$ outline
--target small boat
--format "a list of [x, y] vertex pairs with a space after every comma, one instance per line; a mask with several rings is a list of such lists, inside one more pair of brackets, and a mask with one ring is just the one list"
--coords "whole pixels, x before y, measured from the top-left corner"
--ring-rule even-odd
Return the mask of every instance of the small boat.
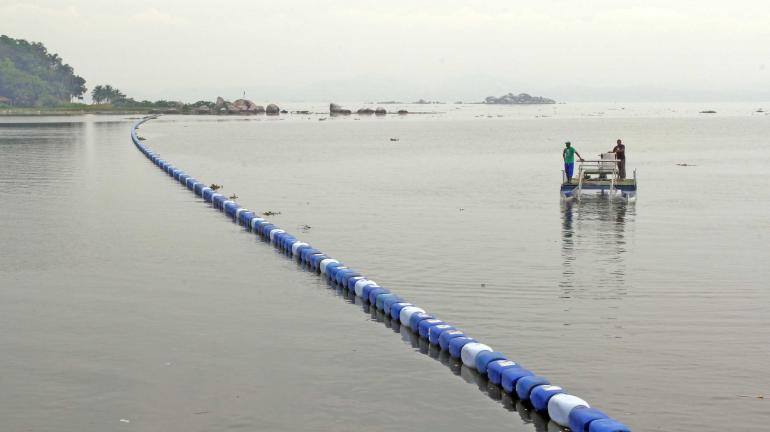
[[606, 194], [610, 197], [619, 196], [625, 199], [632, 200], [636, 198], [637, 188], [637, 181], [636, 170], [633, 170], [633, 178], [621, 178], [617, 161], [614, 153], [603, 153], [600, 160], [585, 160], [577, 162], [577, 178], [567, 183], [566, 173], [562, 170], [562, 181], [560, 193], [563, 198], [575, 198], [579, 200], [584, 193], [593, 193]]

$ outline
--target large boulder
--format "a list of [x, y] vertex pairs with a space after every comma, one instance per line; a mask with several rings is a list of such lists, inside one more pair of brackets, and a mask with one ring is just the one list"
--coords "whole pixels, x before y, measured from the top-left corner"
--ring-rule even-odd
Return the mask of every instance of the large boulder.
[[351, 110], [347, 109], [343, 109], [340, 105], [334, 103], [330, 103], [330, 115], [347, 115], [351, 114]]
[[357, 114], [362, 115], [370, 115], [374, 114], [374, 110], [370, 108], [362, 108], [357, 110]]
[[266, 114], [269, 115], [277, 115], [280, 113], [280, 109], [277, 105], [273, 104], [269, 104], [266, 108]]
[[240, 113], [255, 114], [265, 109], [260, 106], [256, 105], [253, 101], [244, 99], [239, 99], [233, 102], [233, 104], [236, 107], [242, 112]]
[[225, 102], [225, 107], [228, 114], [237, 114], [241, 113], [240, 109], [230, 102]]
[[225, 107], [226, 102], [222, 97], [218, 97], [215, 104], [214, 109], [218, 111]]
[[382, 107], [377, 107], [375, 110], [375, 114], [379, 116], [384, 115], [388, 114], [387, 113], [386, 109]]
[[208, 106], [204, 105], [195, 108], [194, 111], [195, 114], [203, 115], [207, 114], [211, 114], [212, 110]]

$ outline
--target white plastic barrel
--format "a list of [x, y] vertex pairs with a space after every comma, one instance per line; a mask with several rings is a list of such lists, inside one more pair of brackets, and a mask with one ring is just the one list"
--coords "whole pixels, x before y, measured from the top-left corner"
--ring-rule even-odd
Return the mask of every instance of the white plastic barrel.
[[339, 263], [339, 261], [335, 259], [330, 258], [326, 258], [320, 262], [320, 271], [322, 274], [326, 274], [326, 268], [329, 264], [334, 263]]
[[564, 393], [553, 395], [548, 402], [547, 410], [550, 418], [556, 423], [562, 426], [569, 427], [569, 413], [575, 408], [579, 406], [584, 406], [590, 409], [590, 405], [584, 400], [575, 396]]
[[304, 242], [296, 241], [298, 242], [293, 243], [292, 246], [292, 255], [295, 256], [297, 255], [297, 251], [299, 247], [304, 246], [309, 246], [309, 244]]
[[484, 344], [472, 342], [464, 345], [461, 351], [461, 359], [464, 365], [472, 369], [476, 369], [475, 359], [481, 352], [486, 351], [494, 351], [492, 348]]
[[403, 323], [408, 324], [411, 316], [415, 313], [424, 313], [425, 311], [424, 309], [414, 306], [409, 306], [402, 308], [399, 317], [400, 322]]
[[265, 220], [262, 218], [257, 218], [259, 217], [252, 219], [251, 224], [252, 231], [253, 230], [255, 230], [257, 224]]
[[274, 229], [270, 231], [269, 236], [271, 242], [275, 241], [274, 240], [274, 236], [280, 233], [284, 233], [285, 231], [286, 230], [278, 229]]
[[363, 293], [363, 288], [368, 285], [376, 285], [378, 284], [374, 281], [367, 279], [362, 279], [358, 281], [357, 281], [354, 287], [354, 290], [357, 296], [361, 297]]

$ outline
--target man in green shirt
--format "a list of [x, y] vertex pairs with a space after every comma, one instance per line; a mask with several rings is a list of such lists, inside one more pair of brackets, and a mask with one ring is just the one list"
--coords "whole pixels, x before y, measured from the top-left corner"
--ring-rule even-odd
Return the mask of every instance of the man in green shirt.
[[565, 148], [563, 151], [564, 169], [567, 179], [567, 183], [571, 183], [571, 179], [573, 175], [574, 167], [574, 159], [576, 154], [578, 158], [582, 163], [583, 159], [577, 151], [572, 147], [571, 148], [571, 144], [568, 140], [565, 144]]

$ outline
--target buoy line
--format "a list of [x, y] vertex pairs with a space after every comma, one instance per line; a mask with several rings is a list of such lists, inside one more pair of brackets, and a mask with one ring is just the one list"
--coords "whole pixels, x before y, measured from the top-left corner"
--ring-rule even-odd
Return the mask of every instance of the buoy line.
[[146, 157], [167, 174], [237, 223], [243, 226], [274, 246], [287, 256], [312, 270], [337, 288], [347, 292], [349, 299], [354, 295], [370, 310], [377, 314], [382, 313], [383, 319], [392, 328], [406, 326], [413, 337], [418, 339], [417, 346], [427, 342], [429, 350], [447, 360], [451, 359], [456, 368], [466, 367], [484, 377], [513, 399], [531, 405], [536, 412], [549, 418], [558, 425], [569, 428], [575, 432], [631, 432], [628, 427], [591, 406], [585, 400], [570, 394], [563, 388], [553, 384], [546, 378], [538, 375], [451, 325], [441, 320], [363, 275], [292, 235], [249, 210], [241, 207], [238, 203], [225, 197], [157, 155], [143, 144], [136, 133], [138, 126], [158, 116], [148, 116], [132, 125], [131, 137], [134, 144]]

